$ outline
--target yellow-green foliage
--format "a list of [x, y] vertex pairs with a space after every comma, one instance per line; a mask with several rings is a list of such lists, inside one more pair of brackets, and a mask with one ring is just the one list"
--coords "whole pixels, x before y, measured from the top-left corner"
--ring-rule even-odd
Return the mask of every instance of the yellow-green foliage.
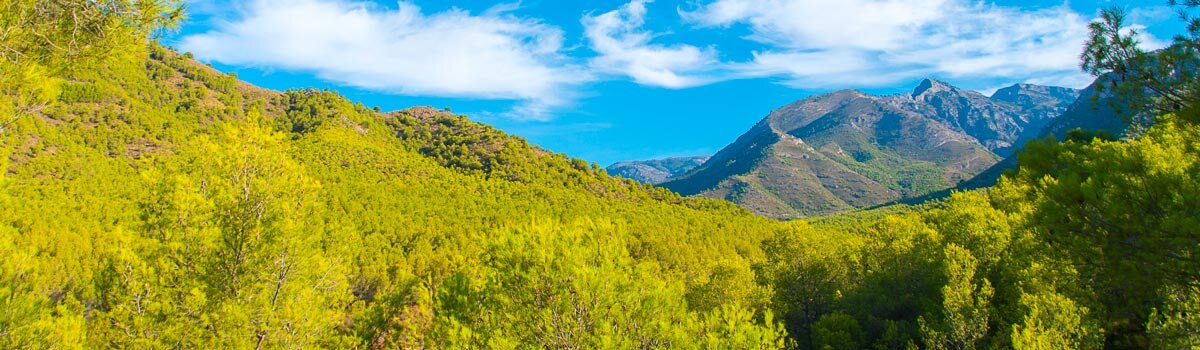
[[[665, 190], [609, 176], [593, 164], [546, 151], [464, 117], [422, 108], [382, 114], [328, 91], [298, 90], [279, 93], [250, 86], [142, 39], [146, 27], [179, 15], [158, 1], [65, 1], [62, 5], [145, 6], [104, 15], [133, 16], [111, 24], [127, 35], [91, 39], [112, 50], [43, 51], [41, 46], [22, 45], [37, 61], [0, 61], [0, 96], [0, 254], [0, 348], [489, 348], [950, 349], [1188, 348], [1200, 337], [1197, 242], [1200, 227], [1200, 129], [1192, 116], [1165, 116], [1145, 135], [1132, 140], [1075, 139], [1033, 144], [1021, 159], [1021, 170], [987, 190], [959, 193], [944, 201], [915, 207], [894, 207], [784, 224], [754, 216], [726, 202], [684, 198]], [[4, 2], [0, 26], [34, 21], [33, 28], [63, 29], [12, 10], [32, 8], [37, 1]]]
[[855, 213], [815, 220], [812, 225], [797, 224], [763, 244], [768, 260], [757, 267], [761, 283], [772, 289], [772, 305], [802, 348], [874, 347], [891, 349], [908, 347], [966, 349], [1001, 347], [1022, 349], [1189, 348], [1200, 338], [1200, 322], [1196, 319], [1197, 235], [1200, 230], [1200, 133], [1200, 127], [1173, 116], [1163, 116], [1145, 135], [1129, 140], [1078, 137], [1063, 143], [1045, 141], [1031, 145], [1021, 158], [1021, 170], [988, 190], [955, 194], [946, 201], [916, 208]]
[[[723, 202], [689, 199], [606, 175], [597, 168], [536, 149], [521, 140], [461, 119], [439, 125], [478, 131], [440, 130], [441, 136], [411, 134], [424, 121], [405, 113], [383, 115], [329, 92], [305, 90], [276, 93], [247, 86], [163, 48], [152, 47], [142, 59], [105, 59], [105, 71], [69, 73], [58, 101], [16, 120], [3, 135], [6, 145], [0, 224], [0, 251], [5, 252], [1, 298], [0, 344], [204, 348], [421, 346], [439, 348], [520, 347], [672, 347], [777, 348], [788, 344], [785, 333], [766, 307], [765, 289], [755, 284], [751, 264], [764, 259], [758, 243], [772, 234], [774, 224]], [[491, 165], [481, 168], [453, 163], [458, 158]]]

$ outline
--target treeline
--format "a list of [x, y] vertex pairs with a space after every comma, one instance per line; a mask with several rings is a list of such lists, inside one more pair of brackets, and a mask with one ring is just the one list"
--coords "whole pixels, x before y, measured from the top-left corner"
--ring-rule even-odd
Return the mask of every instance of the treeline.
[[1166, 116], [1145, 135], [1127, 142], [1082, 137], [1061, 143], [1048, 140], [1033, 144], [1021, 157], [1022, 169], [988, 190], [956, 194], [942, 204], [906, 213], [854, 220], [854, 216], [791, 225], [790, 230], [765, 242], [768, 262], [757, 270], [763, 283], [774, 288], [773, 306], [786, 322], [790, 334], [817, 349], [905, 348], [962, 349], [989, 348], [1049, 349], [1147, 348], [1168, 349], [1190, 348], [1198, 344], [1197, 302], [1195, 253], [1200, 222], [1200, 170], [1200, 127]]

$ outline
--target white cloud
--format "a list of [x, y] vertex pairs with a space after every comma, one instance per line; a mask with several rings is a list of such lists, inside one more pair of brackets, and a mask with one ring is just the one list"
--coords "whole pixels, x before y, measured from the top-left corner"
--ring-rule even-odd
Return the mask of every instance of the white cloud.
[[456, 9], [434, 14], [424, 14], [416, 5], [405, 1], [393, 9], [351, 0], [255, 0], [236, 11], [237, 19], [217, 23], [210, 32], [183, 37], [179, 47], [196, 54], [199, 58], [234, 65], [258, 66], [312, 72], [319, 78], [377, 91], [415, 95], [511, 100], [520, 102], [513, 114], [527, 119], [547, 119], [550, 110], [571, 103], [570, 88], [589, 80], [586, 71], [569, 63], [561, 54], [563, 38], [561, 30], [543, 23], [506, 14], [512, 6], [500, 6], [478, 16]]
[[803, 51], [779, 51], [756, 52], [751, 62], [741, 63], [736, 65], [739, 76], [746, 77], [766, 77], [781, 76], [785, 77], [783, 84], [798, 88], [815, 88], [819, 87], [848, 88], [883, 86], [917, 76], [922, 76], [930, 73], [928, 69], [892, 70], [884, 69], [878, 61], [878, 57], [869, 53], [851, 50]]
[[1126, 27], [1124, 33], [1127, 35], [1136, 33], [1135, 37], [1138, 41], [1138, 46], [1143, 50], [1152, 51], [1165, 48], [1171, 45], [1171, 41], [1163, 40], [1148, 34], [1148, 27], [1137, 22]]
[[716, 50], [711, 48], [702, 49], [691, 45], [682, 45], [668, 46], [651, 43], [656, 35], [641, 28], [645, 23], [647, 0], [633, 0], [618, 9], [598, 15], [587, 15], [582, 18], [586, 36], [592, 49], [600, 55], [591, 60], [591, 66], [600, 71], [627, 75], [640, 84], [671, 88], [684, 88], [705, 84], [715, 79], [711, 74], [719, 65]]
[[785, 47], [858, 48], [882, 50], [896, 48], [904, 41], [912, 38], [912, 31], [922, 24], [944, 18], [943, 7], [950, 0], [900, 0], [888, 1], [866, 0], [716, 0], [694, 12], [682, 13], [685, 17], [706, 25], [723, 26], [741, 22], [750, 24], [754, 30], [753, 39]]
[[1002, 78], [1021, 81], [1048, 76], [1062, 77], [1057, 83], [1076, 85], [1086, 77], [1077, 67], [1090, 20], [1064, 6], [1035, 9], [1018, 9], [968, 0], [713, 0], [692, 11], [680, 11], [685, 18], [703, 27], [749, 26], [751, 34], [746, 38], [769, 46], [748, 62], [738, 65], [744, 74], [754, 76], [784, 76], [789, 85], [807, 87], [840, 86], [882, 86], [925, 76], [956, 78]]
[[[742, 78], [773, 78], [798, 88], [888, 87], [926, 76], [964, 80], [1025, 82], [1080, 87], [1092, 79], [1077, 69], [1089, 19], [1062, 6], [1032, 9], [998, 6], [975, 0], [701, 0], [693, 10], [678, 10], [684, 21], [699, 27], [707, 35], [720, 36], [748, 29], [747, 40], [724, 48], [762, 45], [743, 62], [722, 61], [716, 47], [671, 42], [668, 35], [646, 28], [647, 21], [676, 21], [673, 15], [648, 16], [647, 5], [653, 0], [631, 0], [613, 11], [582, 16], [582, 40], [595, 55], [564, 47], [564, 31], [539, 20], [518, 17], [519, 2], [501, 4], [477, 14], [458, 9], [426, 14], [408, 0], [390, 8], [365, 0], [246, 0], [188, 3], [210, 23], [209, 32], [182, 37], [179, 46], [204, 60], [236, 65], [309, 72], [321, 79], [383, 92], [415, 95], [516, 101], [515, 108], [499, 114], [512, 119], [545, 120], [572, 103], [587, 82], [628, 77], [639, 84], [677, 89]], [[1130, 18], [1135, 23], [1163, 18], [1167, 13], [1135, 9]], [[1158, 48], [1166, 43], [1149, 36], [1142, 39], [1145, 47]]]

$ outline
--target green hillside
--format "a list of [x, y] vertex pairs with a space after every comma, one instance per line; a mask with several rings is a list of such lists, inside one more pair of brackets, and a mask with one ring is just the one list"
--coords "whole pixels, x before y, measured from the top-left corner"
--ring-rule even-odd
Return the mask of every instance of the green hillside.
[[[41, 13], [36, 0], [0, 4], [0, 44], [19, 53], [0, 59], [0, 245], [0, 348], [242, 348], [621, 349], [639, 348], [722, 349], [1091, 349], [1190, 348], [1200, 340], [1200, 244], [1200, 118], [1192, 105], [1161, 117], [1146, 133], [1120, 141], [1080, 134], [1063, 142], [1036, 141], [1022, 154], [1020, 170], [990, 189], [957, 193], [941, 202], [848, 213], [808, 221], [780, 222], [753, 215], [726, 201], [685, 198], [666, 190], [607, 175], [599, 166], [548, 151], [465, 117], [423, 107], [385, 114], [327, 91], [301, 90], [278, 92], [253, 87], [144, 38], [177, 15], [170, 3], [70, 0]], [[748, 146], [783, 162], [771, 152], [804, 150]], [[763, 140], [791, 146], [777, 133], [763, 133]], [[804, 149], [829, 158], [833, 150]], [[729, 169], [740, 165], [717, 157]]]
[[527, 344], [555, 347], [640, 347], [663, 343], [679, 347], [777, 347], [786, 339], [764, 308], [766, 290], [752, 283], [751, 263], [764, 259], [758, 245], [773, 229], [768, 221], [718, 201], [685, 199], [667, 191], [606, 175], [598, 166], [541, 150], [520, 139], [461, 117], [419, 109], [383, 114], [327, 91], [299, 90], [280, 93], [252, 87], [167, 49], [131, 46], [48, 79], [57, 96], [5, 125], [0, 221], [4, 307], [0, 343], [12, 345], [45, 343], [91, 347], [285, 347], [410, 346], [475, 348]]

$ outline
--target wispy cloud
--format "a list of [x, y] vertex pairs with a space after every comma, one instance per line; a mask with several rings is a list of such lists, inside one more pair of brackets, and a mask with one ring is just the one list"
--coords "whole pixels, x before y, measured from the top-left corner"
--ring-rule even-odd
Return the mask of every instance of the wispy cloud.
[[922, 76], [1027, 79], [1048, 76], [1062, 76], [1065, 82], [1076, 83], [1084, 74], [1078, 70], [1078, 57], [1087, 36], [1088, 19], [1064, 6], [1036, 9], [1021, 9], [965, 0], [714, 0], [690, 11], [680, 10], [685, 18], [703, 27], [749, 26], [751, 34], [746, 38], [766, 45], [751, 61], [740, 65], [741, 71], [750, 76], [783, 76], [789, 85], [809, 87], [859, 85], [880, 86]]
[[709, 75], [718, 62], [717, 53], [714, 48], [702, 48], [685, 44], [679, 44], [671, 46], [651, 43], [657, 34], [642, 29], [647, 16], [646, 0], [634, 0], [617, 9], [598, 15], [588, 15], [583, 17], [581, 21], [585, 28], [585, 35], [594, 51], [600, 55], [591, 60], [591, 66], [601, 72], [614, 73], [628, 76], [639, 84], [670, 88], [684, 88], [705, 84], [716, 79]]
[[525, 119], [548, 119], [550, 110], [570, 104], [572, 87], [589, 81], [588, 72], [561, 55], [563, 34], [560, 29], [537, 20], [520, 18], [507, 13], [511, 5], [476, 15], [457, 9], [426, 15], [414, 4], [403, 0], [392, 10], [371, 3], [347, 0], [255, 0], [238, 9], [235, 18], [216, 23], [210, 32], [183, 37], [179, 46], [196, 54], [199, 58], [235, 65], [257, 66], [311, 72], [322, 79], [379, 91], [415, 95], [511, 100], [520, 102], [510, 115]]

